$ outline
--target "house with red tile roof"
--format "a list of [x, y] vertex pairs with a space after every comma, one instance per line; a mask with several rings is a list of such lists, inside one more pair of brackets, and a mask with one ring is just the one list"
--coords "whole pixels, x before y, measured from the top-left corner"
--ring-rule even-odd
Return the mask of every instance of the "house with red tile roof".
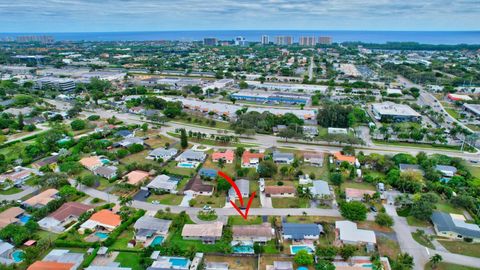
[[245, 168], [256, 168], [260, 162], [264, 157], [264, 154], [262, 153], [252, 153], [249, 151], [245, 151], [242, 156], [242, 167]]
[[103, 164], [101, 160], [98, 156], [89, 156], [91, 157], [86, 157], [82, 158], [79, 162], [87, 169], [91, 171], [92, 171], [102, 166]]
[[85, 230], [86, 229], [95, 230], [100, 229], [104, 229], [110, 231], [111, 231], [117, 227], [121, 224], [121, 217], [118, 215], [107, 209], [103, 209], [93, 214], [90, 218], [90, 219], [85, 222], [80, 226], [80, 230], [81, 232]]
[[337, 164], [338, 165], [342, 163], [343, 162], [347, 162], [352, 165], [354, 165], [356, 161], [356, 157], [354, 156], [350, 156], [344, 155], [340, 152], [335, 152], [334, 154], [334, 158]]
[[76, 202], [66, 202], [59, 208], [48, 216], [39, 221], [38, 223], [42, 229], [58, 233], [63, 232], [66, 228], [67, 225], [71, 225], [73, 223], [84, 213], [92, 209], [92, 206]]
[[58, 195], [58, 190], [54, 189], [47, 189], [39, 194], [34, 196], [27, 200], [22, 203], [24, 206], [31, 207], [40, 208], [45, 206], [50, 202], [58, 198], [57, 193]]
[[228, 150], [224, 152], [214, 152], [212, 155], [212, 160], [213, 162], [217, 162], [221, 159], [225, 160], [226, 163], [229, 164], [233, 163], [234, 159], [234, 151], [232, 150]]
[[149, 173], [144, 171], [138, 170], [134, 170], [136, 171], [132, 171], [126, 175], [124, 177], [128, 184], [135, 185], [139, 185], [146, 181], [149, 177]]
[[66, 263], [54, 262], [40, 261], [36, 261], [27, 268], [27, 270], [72, 270], [74, 265], [73, 263]]
[[294, 197], [296, 193], [296, 191], [295, 187], [291, 186], [266, 186], [265, 188], [265, 192], [266, 196], [271, 197]]

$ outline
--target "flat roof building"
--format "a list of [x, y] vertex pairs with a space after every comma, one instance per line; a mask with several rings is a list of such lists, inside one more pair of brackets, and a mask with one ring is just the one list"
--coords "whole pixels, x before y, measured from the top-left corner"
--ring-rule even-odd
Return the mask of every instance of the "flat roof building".
[[372, 111], [376, 119], [383, 122], [417, 122], [421, 120], [421, 115], [409, 106], [404, 104], [398, 104], [391, 102], [384, 102], [382, 103], [376, 103], [372, 104]]

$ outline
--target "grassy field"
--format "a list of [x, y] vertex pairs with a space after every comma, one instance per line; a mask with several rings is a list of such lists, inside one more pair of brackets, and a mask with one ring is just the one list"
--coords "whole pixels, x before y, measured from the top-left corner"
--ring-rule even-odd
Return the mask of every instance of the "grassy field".
[[156, 135], [152, 134], [148, 134], [149, 138], [149, 139], [144, 142], [149, 145], [153, 148], [165, 147], [165, 144], [168, 143], [171, 145], [172, 144], [175, 142], [174, 140], [161, 135], [157, 135], [159, 134], [157, 132]]
[[181, 168], [176, 166], [178, 162], [174, 161], [170, 161], [164, 168], [168, 171], [172, 173], [173, 173], [185, 176], [191, 176], [195, 173], [195, 169], [187, 168]]
[[[375, 144], [379, 145], [394, 146], [399, 146], [420, 148], [429, 149], [442, 149], [452, 151], [460, 151], [461, 147], [459, 146], [442, 145], [434, 144], [415, 143], [403, 142], [395, 142], [391, 141], [387, 142], [382, 140], [373, 140]], [[473, 150], [471, 149], [465, 148], [465, 150], [470, 152]]]
[[121, 267], [129, 267], [133, 270], [140, 270], [144, 269], [140, 266], [140, 256], [134, 253], [126, 252], [120, 252], [115, 260], [117, 262], [119, 262]]
[[327, 168], [328, 167], [324, 165], [323, 167], [318, 167], [307, 165], [302, 165], [300, 168], [301, 171], [305, 174], [313, 175], [311, 174], [313, 173], [315, 177], [315, 180], [324, 180], [328, 181], [329, 177], [329, 172]]
[[408, 225], [418, 227], [427, 227], [431, 226], [430, 222], [429, 221], [416, 219], [416, 218], [412, 216], [408, 216], [406, 217]]
[[206, 122], [211, 120], [202, 117], [192, 116], [188, 116], [191, 118], [191, 122], [186, 119], [182, 119], [178, 118], [174, 121], [172, 122], [177, 122], [182, 123], [193, 126], [201, 126], [213, 129], [226, 129], [226, 130], [230, 129], [230, 124], [227, 122], [220, 121], [216, 120], [216, 124], [213, 126]]
[[0, 190], [0, 195], [10, 195], [18, 193], [22, 191], [22, 189], [14, 187], [10, 188], [6, 190]]
[[480, 167], [468, 165], [468, 169], [472, 175], [473, 176], [477, 178], [480, 178]]
[[359, 183], [358, 182], [348, 181], [349, 182], [344, 182], [341, 186], [341, 190], [345, 190], [345, 188], [351, 188], [369, 190], [375, 190], [375, 186], [374, 186], [371, 184], [363, 182]]
[[453, 253], [456, 253], [468, 256], [476, 257], [480, 257], [480, 243], [468, 243], [463, 241], [459, 241], [443, 240], [439, 239], [438, 241], [448, 250]]
[[225, 206], [226, 200], [226, 196], [218, 196], [212, 195], [214, 196], [198, 196], [191, 200], [195, 202], [194, 206], [197, 207], [202, 207], [205, 205], [209, 205], [214, 208], [220, 208]]
[[439, 211], [456, 214], [463, 214], [463, 208], [458, 208], [447, 202], [441, 202], [436, 204], [436, 209]]
[[142, 246], [139, 244], [137, 244], [137, 246], [133, 248], [128, 248], [127, 246], [129, 241], [133, 239], [134, 238], [134, 234], [133, 229], [131, 226], [130, 228], [128, 228], [120, 234], [120, 235], [110, 248], [113, 249], [124, 249], [141, 250]]
[[420, 244], [431, 249], [435, 249], [434, 245], [432, 243], [428, 237], [425, 233], [420, 232], [416, 231], [418, 232], [413, 232], [412, 235], [413, 239]]
[[210, 155], [205, 162], [202, 168], [209, 168], [217, 170], [220, 170], [224, 172], [228, 175], [232, 177], [236, 175], [235, 168], [235, 163], [229, 164], [224, 164], [226, 165], [222, 168], [219, 167], [217, 163], [212, 162], [211, 157]]
[[[480, 268], [476, 268], [470, 267], [454, 264], [444, 262], [440, 262], [435, 269], [438, 270], [476, 270], [480, 269]], [[424, 268], [426, 270], [431, 270], [432, 268], [430, 263], [427, 263]]]
[[400, 246], [399, 246], [398, 242], [385, 237], [378, 237], [377, 239], [377, 243], [379, 254], [382, 256], [388, 256], [389, 258], [396, 259], [396, 258], [401, 252]]
[[292, 197], [287, 197], [285, 198], [272, 198], [272, 206], [275, 208], [308, 208], [309, 206], [309, 200], [304, 198]]
[[228, 220], [228, 223], [231, 225], [248, 225], [261, 224], [262, 222], [262, 217], [260, 216], [249, 216], [246, 221], [243, 217], [239, 216], [230, 216]]
[[143, 164], [151, 164], [157, 165], [161, 164], [153, 160], [147, 159], [145, 158], [148, 156], [149, 150], [143, 150], [143, 151], [133, 154], [127, 156], [120, 160], [121, 163], [126, 164], [134, 163]]
[[159, 201], [161, 203], [159, 204], [172, 205], [179, 205], [181, 202], [184, 196], [182, 195], [171, 194], [167, 194], [157, 195], [153, 194], [146, 200], [149, 202], [155, 201]]
[[287, 222], [296, 223], [316, 223], [320, 222], [325, 223], [334, 223], [334, 222], [339, 220], [343, 220], [343, 218], [339, 217], [330, 217], [312, 216], [289, 216], [286, 218]]
[[226, 255], [223, 256], [219, 255], [206, 255], [204, 258], [204, 262], [205, 264], [209, 262], [225, 262], [229, 264], [229, 269], [236, 270], [255, 270], [257, 267], [257, 258], [252, 256], [253, 257], [238, 257]]

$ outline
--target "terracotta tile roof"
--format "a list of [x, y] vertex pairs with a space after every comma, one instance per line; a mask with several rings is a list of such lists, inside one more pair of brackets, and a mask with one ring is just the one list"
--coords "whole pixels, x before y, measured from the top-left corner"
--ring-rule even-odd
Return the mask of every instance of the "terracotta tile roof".
[[20, 215], [25, 212], [24, 210], [18, 207], [12, 207], [0, 213], [0, 228], [3, 228], [10, 224], [17, 222], [18, 220], [16, 217]]
[[136, 170], [127, 174], [125, 177], [127, 179], [128, 183], [132, 185], [136, 185], [145, 180], [149, 177], [149, 173], [144, 171]]
[[82, 158], [79, 162], [85, 167], [90, 168], [95, 166], [102, 165], [102, 163], [99, 157], [95, 156], [90, 156], [92, 157], [88, 157]]
[[242, 162], [243, 164], [247, 164], [250, 163], [250, 159], [255, 158], [257, 159], [264, 158], [264, 154], [262, 153], [252, 153], [248, 151], [245, 151], [242, 156]]
[[182, 236], [185, 237], [222, 237], [223, 223], [219, 222], [215, 222], [206, 226], [203, 224], [185, 224], [182, 230]]
[[367, 194], [372, 195], [376, 193], [376, 192], [371, 190], [367, 190], [351, 188], [347, 188], [346, 187], [345, 192], [346, 197], [359, 198], [363, 198], [364, 194]]
[[273, 229], [270, 223], [262, 223], [264, 224], [256, 225], [238, 225], [232, 226], [232, 232], [234, 237], [266, 237], [268, 238], [274, 236]]
[[335, 159], [342, 162], [345, 161], [349, 163], [354, 163], [356, 160], [355, 156], [349, 156], [343, 155], [341, 152], [338, 152], [334, 153], [334, 155]]
[[31, 206], [41, 205], [45, 206], [46, 205], [51, 201], [54, 200], [54, 194], [55, 196], [58, 192], [58, 190], [54, 189], [48, 189], [37, 195], [25, 201], [24, 200], [24, 204]]
[[266, 186], [265, 189], [265, 193], [268, 194], [274, 194], [291, 193], [295, 193], [296, 191], [295, 187], [291, 186]]
[[121, 223], [121, 219], [119, 215], [115, 214], [109, 210], [105, 209], [104, 209], [93, 214], [90, 219], [99, 223], [115, 227], [120, 225]]
[[61, 207], [51, 214], [48, 216], [57, 220], [62, 221], [71, 216], [79, 217], [82, 214], [90, 209], [92, 209], [92, 206], [76, 202], [66, 202], [68, 203], [64, 203]]
[[53, 262], [41, 261], [37, 261], [31, 265], [26, 269], [29, 270], [70, 270], [74, 264], [72, 263], [65, 263]]
[[216, 152], [212, 154], [212, 160], [216, 160], [223, 159], [233, 161], [234, 157], [234, 152], [232, 150], [228, 150], [224, 152]]

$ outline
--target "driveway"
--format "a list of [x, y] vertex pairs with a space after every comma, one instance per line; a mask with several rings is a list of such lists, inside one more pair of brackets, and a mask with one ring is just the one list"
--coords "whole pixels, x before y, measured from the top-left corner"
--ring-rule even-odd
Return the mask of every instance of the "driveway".
[[260, 192], [260, 201], [263, 208], [273, 208], [272, 203], [272, 202], [271, 198], [266, 196], [264, 192]]
[[148, 198], [148, 196], [146, 199], [145, 195], [148, 194], [149, 191], [147, 190], [143, 190], [141, 189], [133, 198], [133, 200], [143, 201], [146, 202]]
[[0, 195], [0, 201], [6, 200], [9, 201], [14, 201], [19, 200], [24, 197], [33, 193], [37, 191], [38, 189], [37, 187], [27, 186], [20, 192], [15, 194], [7, 195]]

